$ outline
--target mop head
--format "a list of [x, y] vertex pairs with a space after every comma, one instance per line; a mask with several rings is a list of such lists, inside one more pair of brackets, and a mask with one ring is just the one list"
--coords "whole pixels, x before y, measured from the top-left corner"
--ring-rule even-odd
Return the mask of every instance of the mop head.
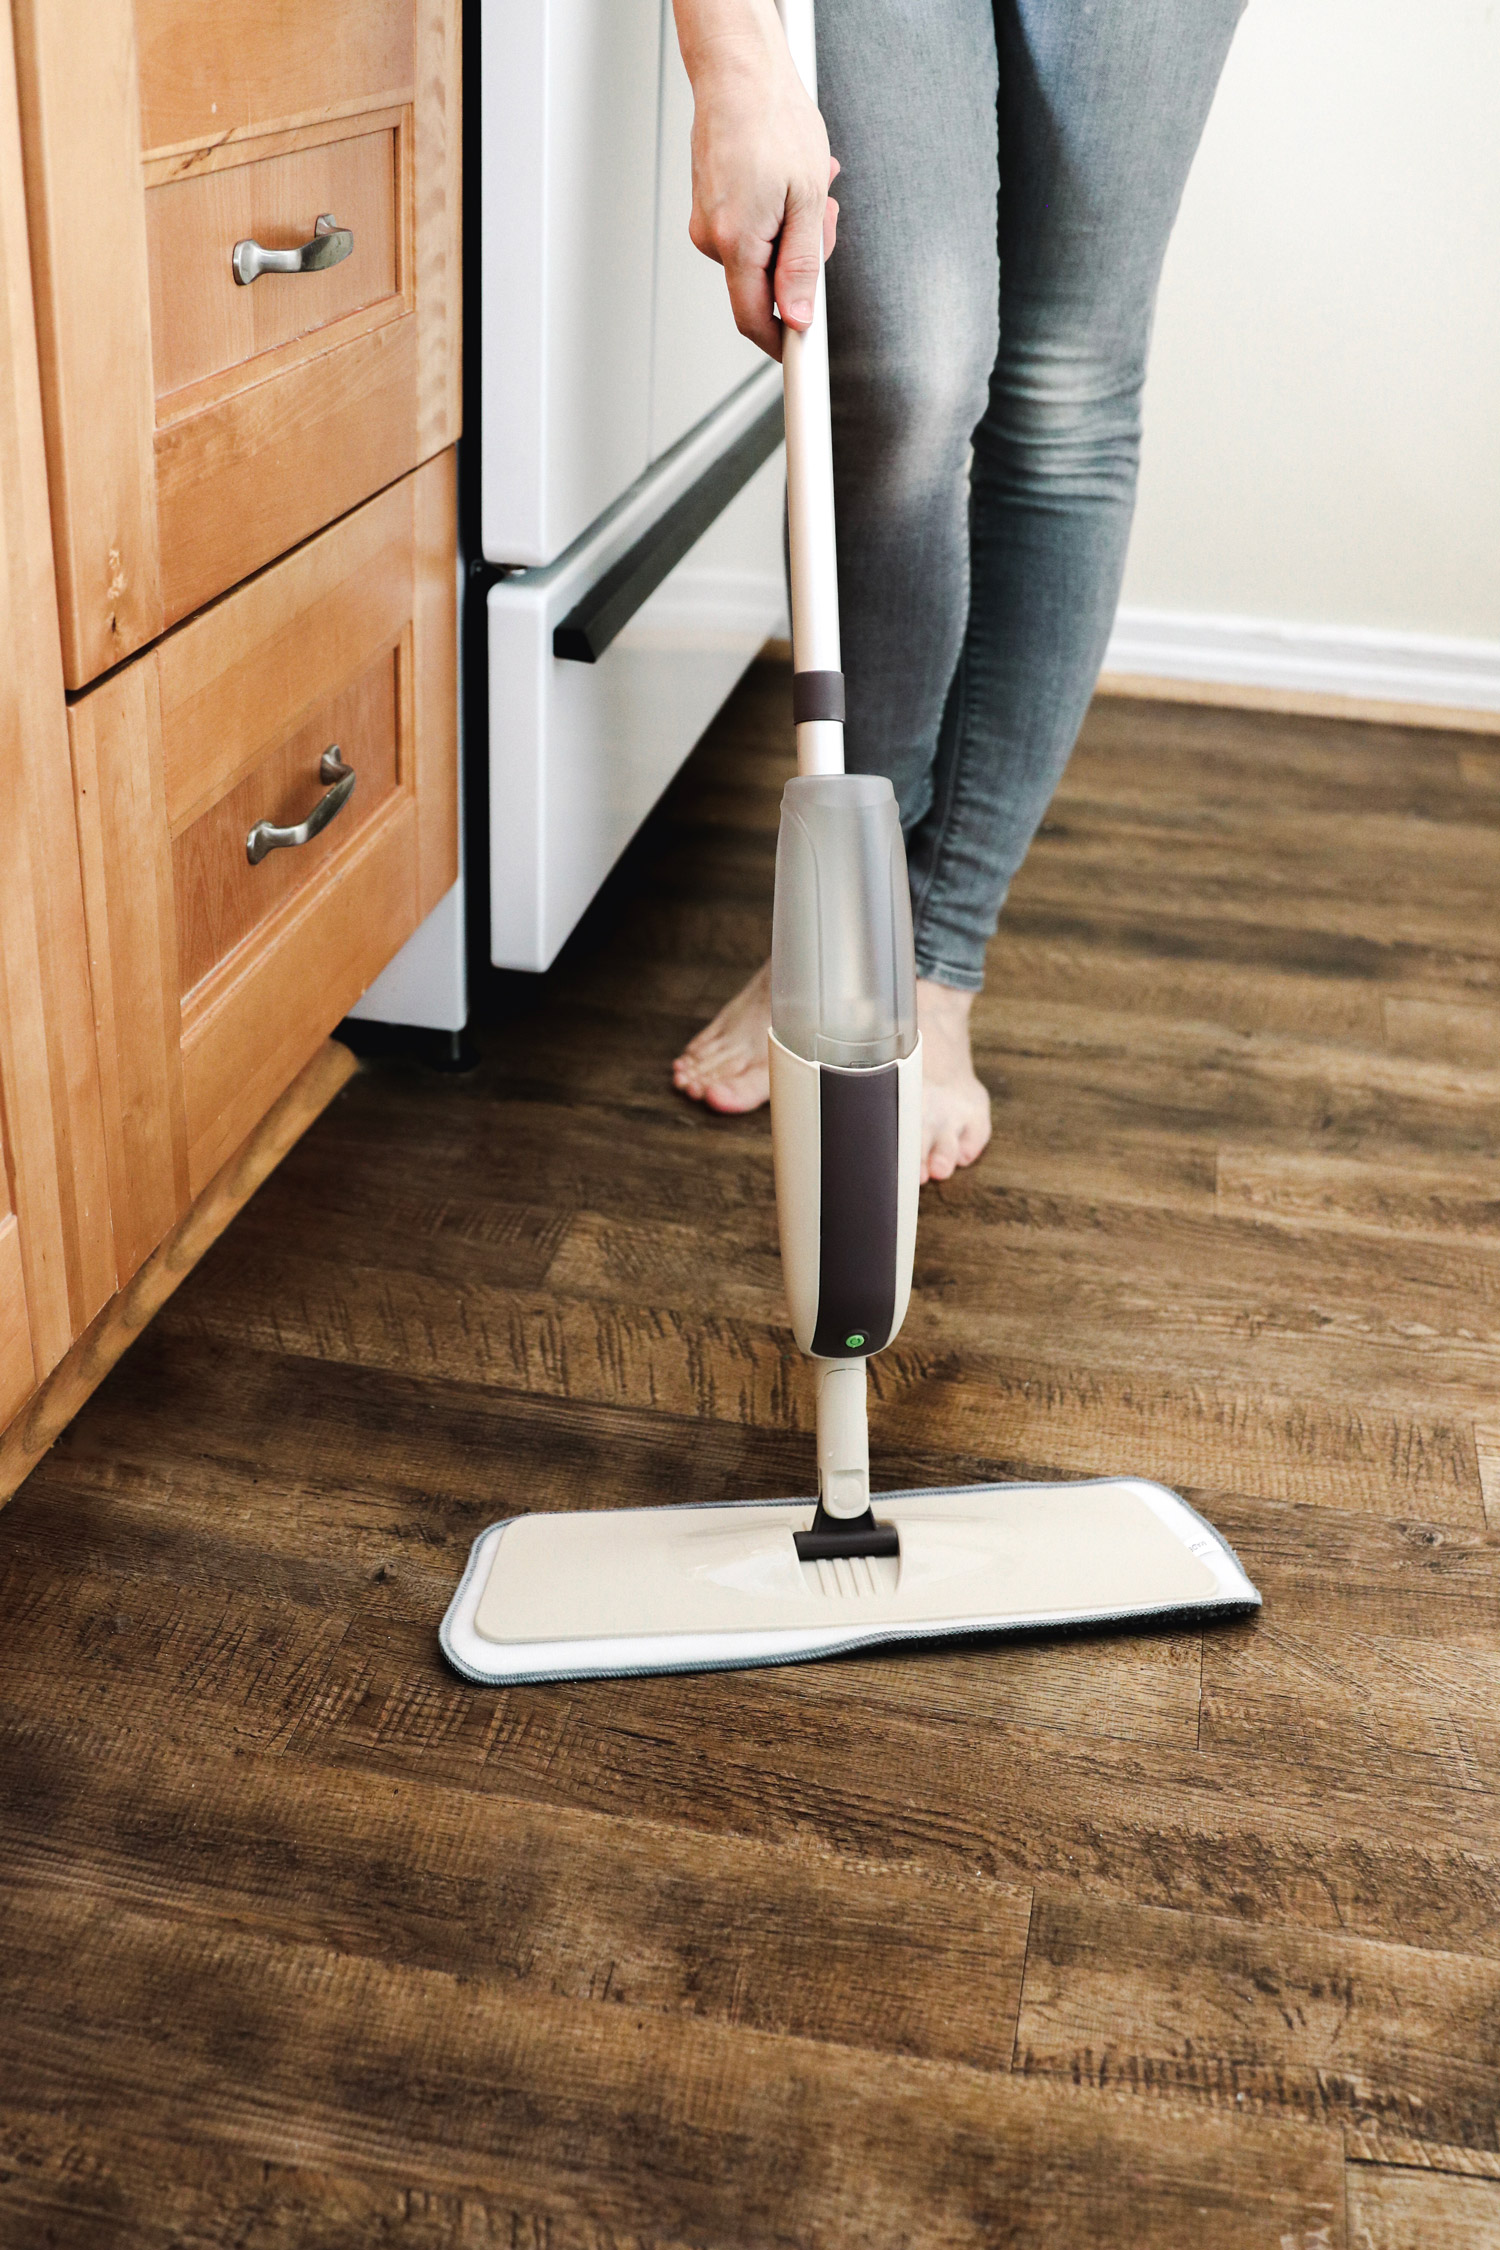
[[900, 1554], [803, 1562], [793, 1540], [809, 1524], [813, 1503], [806, 1499], [521, 1516], [497, 1522], [478, 1537], [440, 1631], [442, 1649], [456, 1671], [475, 1682], [496, 1685], [784, 1664], [902, 1641], [1104, 1625], [1253, 1610], [1261, 1599], [1225, 1540], [1179, 1496], [1148, 1480], [1105, 1479], [1061, 1484], [999, 1484], [872, 1495], [876, 1522], [896, 1527]]

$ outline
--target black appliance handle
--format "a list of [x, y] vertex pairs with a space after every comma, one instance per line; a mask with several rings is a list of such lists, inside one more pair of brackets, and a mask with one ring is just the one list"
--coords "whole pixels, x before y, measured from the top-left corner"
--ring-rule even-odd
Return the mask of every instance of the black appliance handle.
[[638, 610], [783, 441], [783, 403], [777, 395], [759, 416], [596, 582], [553, 631], [553, 655], [561, 660], [596, 663]]

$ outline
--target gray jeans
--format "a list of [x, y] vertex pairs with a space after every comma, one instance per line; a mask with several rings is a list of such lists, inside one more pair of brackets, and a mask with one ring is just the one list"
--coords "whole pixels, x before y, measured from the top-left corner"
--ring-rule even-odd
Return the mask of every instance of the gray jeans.
[[840, 235], [828, 282], [849, 768], [892, 778], [908, 838], [919, 974], [957, 988], [977, 989], [1000, 907], [1065, 766], [1094, 688], [1118, 597], [1137, 479], [1142, 384], [1157, 283], [1171, 227], [1243, 0], [819, 0], [819, 93], [840, 175]]

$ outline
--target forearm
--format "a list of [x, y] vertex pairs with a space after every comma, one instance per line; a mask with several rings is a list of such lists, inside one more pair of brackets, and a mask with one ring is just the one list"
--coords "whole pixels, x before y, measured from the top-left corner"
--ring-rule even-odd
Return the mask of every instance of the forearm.
[[734, 73], [755, 72], [779, 65], [787, 50], [774, 0], [673, 0], [679, 44], [690, 80], [697, 86], [700, 75], [722, 69]]

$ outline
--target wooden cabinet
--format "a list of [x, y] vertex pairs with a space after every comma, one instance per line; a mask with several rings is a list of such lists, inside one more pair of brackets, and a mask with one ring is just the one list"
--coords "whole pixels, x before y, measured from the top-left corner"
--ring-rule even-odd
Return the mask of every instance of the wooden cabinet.
[[[457, 876], [455, 479], [449, 452], [392, 487], [116, 672], [72, 705], [70, 718], [119, 1269], [122, 1282], [153, 1248]], [[310, 818], [339, 784], [320, 769], [324, 759], [355, 774], [353, 790], [319, 834], [251, 860], [246, 846], [257, 823], [289, 831]]]
[[457, 877], [456, 443], [459, 417], [459, 0], [0, 0], [0, 646], [0, 1302], [0, 1499], [178, 1275], [352, 1066], [326, 1038]]
[[0, 648], [0, 976], [0, 1428], [105, 1301], [115, 1283], [102, 1115], [92, 1022], [48, 521], [48, 506], [9, 26], [0, 0]]
[[[252, 0], [15, 0], [29, 203], [66, 678], [77, 689], [458, 437], [458, 12], [449, 0], [300, 0], [293, 8]], [[325, 217], [353, 240], [339, 262], [237, 282], [233, 262], [237, 243], [283, 252], [314, 242]]]

